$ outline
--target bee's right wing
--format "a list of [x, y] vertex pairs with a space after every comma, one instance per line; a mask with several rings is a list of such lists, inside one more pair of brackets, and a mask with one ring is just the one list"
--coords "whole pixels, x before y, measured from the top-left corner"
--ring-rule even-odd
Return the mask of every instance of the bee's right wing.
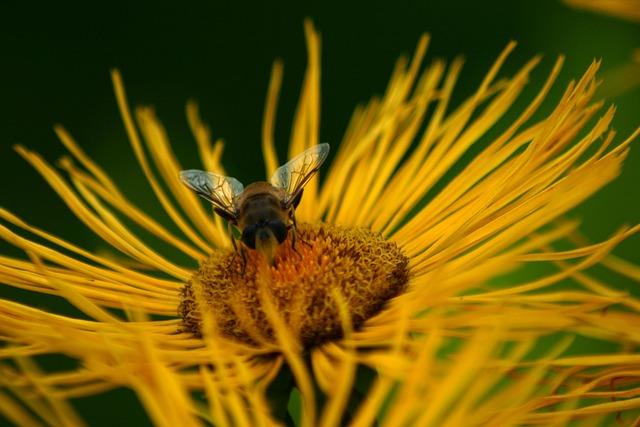
[[202, 197], [208, 200], [217, 208], [231, 218], [237, 218], [237, 212], [234, 203], [235, 198], [244, 191], [243, 185], [237, 179], [199, 170], [185, 170], [180, 172], [180, 179], [185, 185]]
[[276, 187], [285, 190], [287, 195], [285, 199], [285, 204], [289, 205], [295, 201], [300, 196], [304, 187], [318, 171], [329, 153], [330, 148], [328, 143], [323, 143], [309, 148], [276, 170], [270, 180], [271, 184]]

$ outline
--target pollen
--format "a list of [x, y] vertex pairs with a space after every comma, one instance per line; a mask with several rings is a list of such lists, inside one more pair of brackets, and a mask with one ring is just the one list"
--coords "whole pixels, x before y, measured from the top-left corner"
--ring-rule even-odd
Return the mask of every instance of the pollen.
[[183, 289], [179, 310], [185, 329], [199, 336], [203, 317], [202, 312], [206, 311], [217, 323], [220, 332], [230, 338], [249, 343], [274, 342], [273, 330], [263, 310], [262, 287], [266, 288], [276, 309], [289, 328], [306, 348], [343, 336], [338, 306], [335, 297], [335, 289], [340, 292], [349, 310], [351, 321], [355, 329], [382, 309], [387, 301], [401, 293], [405, 289], [409, 276], [408, 259], [397, 244], [386, 240], [379, 234], [364, 228], [349, 228], [326, 224], [308, 225], [301, 223], [298, 227], [295, 249], [290, 238], [278, 247], [273, 265], [269, 265], [258, 251], [247, 251], [246, 262], [234, 251], [218, 251], [213, 253], [194, 274]]

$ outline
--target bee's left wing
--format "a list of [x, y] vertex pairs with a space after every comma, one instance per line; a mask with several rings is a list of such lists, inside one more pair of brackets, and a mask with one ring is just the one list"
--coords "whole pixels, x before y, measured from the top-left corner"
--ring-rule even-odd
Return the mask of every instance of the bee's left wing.
[[211, 202], [214, 206], [219, 214], [227, 219], [233, 219], [238, 218], [234, 201], [237, 196], [244, 191], [244, 187], [237, 179], [199, 170], [185, 170], [180, 172], [180, 179], [184, 184], [199, 195]]
[[284, 189], [287, 195], [285, 199], [285, 205], [290, 206], [301, 194], [303, 188], [315, 174], [319, 169], [329, 153], [330, 147], [328, 143], [322, 143], [306, 150], [276, 170], [270, 180], [271, 184], [276, 187]]

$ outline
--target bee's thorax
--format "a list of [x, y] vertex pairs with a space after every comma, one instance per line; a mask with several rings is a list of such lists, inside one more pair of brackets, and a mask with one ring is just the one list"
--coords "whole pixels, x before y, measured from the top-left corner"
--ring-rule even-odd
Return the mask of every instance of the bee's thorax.
[[287, 238], [287, 226], [289, 219], [289, 212], [284, 207], [282, 200], [284, 194], [281, 189], [276, 188], [265, 182], [257, 182], [248, 186], [238, 200], [238, 225], [242, 232], [242, 241], [248, 248], [255, 249], [260, 236], [267, 235], [275, 237], [278, 243], [282, 243]]

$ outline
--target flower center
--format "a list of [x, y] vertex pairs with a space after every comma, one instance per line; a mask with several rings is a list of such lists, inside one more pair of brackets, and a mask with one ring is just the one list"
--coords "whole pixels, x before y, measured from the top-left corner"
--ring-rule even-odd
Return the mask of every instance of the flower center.
[[260, 286], [266, 287], [277, 310], [291, 330], [306, 347], [314, 346], [327, 340], [341, 338], [342, 329], [335, 289], [340, 292], [349, 310], [353, 327], [357, 328], [366, 320], [381, 310], [386, 301], [402, 292], [408, 280], [408, 259], [395, 243], [384, 240], [381, 235], [362, 228], [348, 228], [325, 224], [312, 225], [300, 224], [297, 231], [298, 240], [294, 251], [289, 238], [279, 246], [276, 252], [274, 265], [270, 266], [258, 251], [247, 251], [245, 264], [241, 255], [231, 251], [215, 251], [194, 274], [183, 290], [179, 310], [185, 329], [199, 335], [202, 321], [201, 310], [207, 310], [217, 322], [219, 330], [228, 337], [251, 343], [274, 340], [273, 331], [262, 309]]

